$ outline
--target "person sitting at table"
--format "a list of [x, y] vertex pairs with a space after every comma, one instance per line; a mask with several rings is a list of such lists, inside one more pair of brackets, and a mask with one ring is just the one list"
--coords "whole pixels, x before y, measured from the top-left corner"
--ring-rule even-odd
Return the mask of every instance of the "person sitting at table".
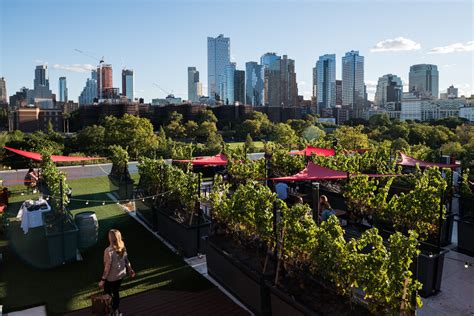
[[32, 189], [34, 194], [35, 193], [36, 193], [37, 184], [38, 184], [39, 177], [33, 168], [29, 168], [29, 169], [24, 179], [24, 184], [27, 188], [27, 190], [30, 189]]
[[320, 209], [322, 222], [328, 220], [331, 215], [336, 215], [336, 213], [332, 208], [329, 203], [327, 196], [323, 195], [321, 195], [320, 200]]
[[7, 188], [5, 186], [0, 193], [0, 214], [4, 212], [8, 206], [9, 202], [9, 193]]
[[282, 182], [278, 182], [275, 186], [275, 190], [279, 199], [286, 201], [288, 198], [288, 186], [286, 183]]

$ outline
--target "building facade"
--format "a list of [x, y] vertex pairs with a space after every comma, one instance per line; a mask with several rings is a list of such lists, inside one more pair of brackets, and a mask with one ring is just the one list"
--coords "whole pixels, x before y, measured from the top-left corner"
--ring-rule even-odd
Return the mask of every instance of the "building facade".
[[197, 71], [196, 67], [188, 67], [188, 100], [192, 102], [199, 102], [199, 98], [202, 94], [201, 87], [199, 79], [199, 71]]
[[111, 64], [107, 64], [101, 63], [97, 68], [97, 95], [99, 99], [105, 99], [107, 94], [109, 94], [108, 90], [113, 89], [113, 77], [112, 66]]
[[59, 80], [59, 101], [62, 102], [67, 102], [68, 100], [68, 93], [66, 77], [60, 77]]
[[131, 69], [122, 69], [122, 96], [127, 98], [126, 99], [129, 101], [133, 101], [135, 96], [134, 89], [134, 71]]
[[264, 66], [260, 65], [256, 62], [247, 62], [246, 65], [246, 96], [245, 103], [250, 105], [257, 106], [262, 106], [264, 103]]
[[225, 73], [226, 67], [230, 62], [230, 38], [226, 37], [222, 34], [215, 38], [207, 37], [208, 70], [208, 96], [217, 100], [220, 100], [221, 96], [219, 94], [225, 80]]
[[319, 112], [323, 109], [330, 109], [335, 107], [336, 103], [336, 54], [325, 54], [327, 55], [320, 56], [319, 59], [316, 63], [316, 98]]
[[93, 69], [91, 72], [91, 78], [87, 78], [86, 84], [81, 93], [78, 100], [80, 105], [94, 104], [94, 99], [98, 98], [97, 72]]
[[34, 90], [35, 90], [41, 86], [43, 86], [49, 89], [49, 87], [48, 66], [46, 65], [37, 65], [35, 71], [34, 86]]
[[6, 82], [4, 77], [1, 77], [0, 80], [0, 103], [7, 103], [7, 97]]
[[381, 107], [384, 107], [387, 103], [391, 102], [400, 103], [403, 91], [403, 87], [402, 80], [398, 76], [391, 74], [386, 74], [378, 79], [378, 81], [374, 101], [374, 105]]
[[438, 85], [439, 87], [439, 75], [438, 70], [436, 65], [428, 64], [418, 64], [410, 66], [409, 79], [409, 92], [414, 92], [423, 99], [437, 99], [439, 92]]
[[229, 104], [233, 105], [235, 102], [234, 94], [235, 86], [235, 81], [236, 63], [230, 63], [226, 66], [225, 71], [225, 79], [221, 86], [221, 91], [220, 95], [222, 96], [222, 100], [224, 104], [229, 105]]
[[336, 80], [336, 105], [341, 106], [342, 106], [342, 80]]
[[298, 105], [298, 90], [297, 86], [294, 60], [288, 58], [286, 54], [281, 59], [277, 59], [268, 66], [265, 66], [265, 105], [275, 107], [292, 107]]
[[364, 71], [364, 57], [359, 55], [359, 51], [349, 51], [342, 58], [342, 105], [351, 109], [354, 113], [353, 117], [358, 117], [365, 105], [365, 94]]
[[461, 116], [461, 109], [466, 107], [465, 101], [460, 99], [444, 100], [424, 99], [414, 92], [409, 93], [404, 93], [401, 104], [400, 120], [415, 120], [424, 121], [444, 119], [444, 118]]
[[234, 103], [246, 104], [245, 103], [245, 71], [243, 70], [236, 70], [234, 73]]

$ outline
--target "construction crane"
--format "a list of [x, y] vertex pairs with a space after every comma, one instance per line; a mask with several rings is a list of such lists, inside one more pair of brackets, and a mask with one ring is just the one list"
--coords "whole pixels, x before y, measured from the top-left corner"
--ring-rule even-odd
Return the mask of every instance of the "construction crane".
[[[157, 87], [160, 90], [166, 94], [164, 95], [171, 96], [174, 98], [175, 94], [174, 92], [173, 94], [173, 90], [169, 91], [166, 90], [161, 87], [161, 86], [154, 82], [153, 85]], [[181, 96], [185, 96], [185, 94], [179, 93], [175, 95]]]

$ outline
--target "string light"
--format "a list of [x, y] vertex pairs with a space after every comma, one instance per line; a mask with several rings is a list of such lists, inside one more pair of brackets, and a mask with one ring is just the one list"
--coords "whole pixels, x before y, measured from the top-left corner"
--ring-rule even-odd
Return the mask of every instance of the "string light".
[[469, 266], [468, 262], [465, 262], [464, 267], [465, 268], [467, 269]]
[[88, 205], [89, 203], [89, 201], [86, 201], [85, 204]]
[[102, 205], [105, 205], [105, 202], [102, 202]]

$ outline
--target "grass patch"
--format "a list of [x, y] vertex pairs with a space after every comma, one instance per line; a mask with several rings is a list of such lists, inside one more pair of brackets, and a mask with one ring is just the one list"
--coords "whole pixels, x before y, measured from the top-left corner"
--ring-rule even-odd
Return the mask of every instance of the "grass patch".
[[[23, 235], [22, 231], [16, 235], [17, 239], [23, 238], [23, 243], [15, 241], [14, 244], [18, 245], [18, 255], [11, 246], [7, 246], [3, 237], [3, 246], [1, 251], [5, 257], [0, 270], [0, 299], [6, 311], [18, 310], [40, 304], [46, 304], [49, 313], [55, 315], [90, 306], [90, 295], [99, 292], [97, 284], [102, 272], [103, 251], [108, 246], [107, 231], [111, 228], [117, 228], [122, 232], [132, 264], [138, 276], [134, 279], [125, 278], [121, 294], [125, 296], [156, 288], [189, 291], [198, 291], [211, 288], [213, 285], [187, 265], [181, 258], [174, 254], [150, 233], [113, 203], [104, 205], [92, 202], [92, 200], [108, 200], [107, 194], [109, 186], [107, 177], [100, 178], [72, 180], [68, 182], [73, 190], [73, 198], [90, 199], [89, 203], [74, 201], [68, 207], [74, 214], [85, 211], [95, 211], [99, 221], [99, 241], [97, 245], [83, 253], [84, 261], [71, 263], [52, 269], [42, 269], [34, 268], [31, 261], [43, 258], [46, 245], [39, 246], [44, 235], [43, 227], [31, 229], [27, 235]], [[33, 198], [36, 195], [14, 195], [9, 208], [9, 215], [14, 217], [24, 199]], [[19, 230], [19, 222], [12, 224], [12, 230]], [[35, 238], [38, 245], [28, 243]]]
[[[259, 141], [254, 141], [253, 143], [256, 148], [258, 152], [263, 151], [264, 147], [264, 146], [263, 142]], [[230, 146], [231, 149], [235, 149], [235, 148], [243, 146], [246, 143], [242, 142], [228, 142], [230, 143], [226, 143]]]

